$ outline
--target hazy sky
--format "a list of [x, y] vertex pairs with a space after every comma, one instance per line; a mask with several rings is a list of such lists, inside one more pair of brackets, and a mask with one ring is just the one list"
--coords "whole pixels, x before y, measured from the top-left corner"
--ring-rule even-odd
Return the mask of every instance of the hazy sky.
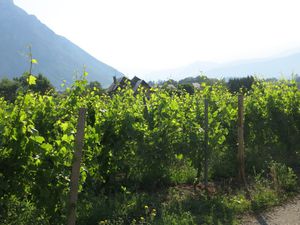
[[178, 67], [198, 61], [224, 62], [238, 59], [263, 57], [281, 53], [287, 50], [300, 47], [299, 9], [300, 4], [299, 0], [185, 0], [14, 0], [15, 4], [26, 10], [28, 13], [36, 15], [39, 19], [57, 33], [67, 38], [87, 51], [100, 60], [124, 72], [156, 70]]

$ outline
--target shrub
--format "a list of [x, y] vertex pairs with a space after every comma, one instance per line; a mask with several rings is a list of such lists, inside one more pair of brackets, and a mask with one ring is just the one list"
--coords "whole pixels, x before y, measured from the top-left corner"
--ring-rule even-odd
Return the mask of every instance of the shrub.
[[196, 170], [191, 164], [192, 163], [184, 160], [181, 160], [183, 161], [177, 163], [170, 171], [170, 176], [171, 182], [176, 184], [185, 183], [192, 183], [197, 175], [197, 171]]
[[257, 187], [253, 194], [252, 199], [252, 209], [255, 210], [263, 209], [269, 206], [272, 206], [278, 204], [279, 200], [276, 191], [273, 190], [267, 187], [262, 186], [258, 186], [260, 187]]
[[237, 214], [243, 213], [251, 208], [251, 202], [247, 199], [246, 198], [243, 194], [238, 194], [232, 197], [233, 198], [228, 198], [226, 202], [226, 206], [231, 209]]
[[269, 165], [270, 172], [273, 182], [274, 185], [277, 190], [294, 191], [297, 189], [297, 176], [294, 172], [292, 168], [286, 166], [286, 165], [273, 161], [271, 161]]
[[49, 223], [49, 218], [46, 216], [44, 211], [36, 208], [36, 207], [33, 203], [28, 200], [24, 199], [20, 199], [14, 196], [11, 196], [7, 199], [1, 198], [0, 211], [0, 224], [11, 225], [15, 224], [24, 225], [29, 224], [44, 225], [48, 225]]

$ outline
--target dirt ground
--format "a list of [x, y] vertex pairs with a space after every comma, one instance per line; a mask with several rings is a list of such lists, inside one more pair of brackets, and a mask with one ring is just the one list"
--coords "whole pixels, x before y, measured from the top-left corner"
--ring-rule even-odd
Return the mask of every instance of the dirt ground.
[[278, 206], [271, 209], [263, 213], [255, 215], [250, 215], [245, 217], [241, 220], [241, 224], [244, 225], [300, 225], [300, 195], [297, 196], [297, 197], [281, 206]]

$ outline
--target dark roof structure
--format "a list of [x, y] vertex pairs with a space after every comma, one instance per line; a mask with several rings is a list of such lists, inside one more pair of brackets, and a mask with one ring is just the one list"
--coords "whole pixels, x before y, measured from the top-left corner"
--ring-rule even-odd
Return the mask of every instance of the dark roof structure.
[[130, 79], [129, 79], [124, 76], [123, 77], [119, 77], [118, 79], [115, 77], [113, 77], [113, 82], [109, 87], [107, 90], [108, 93], [110, 93], [114, 92], [119, 88], [117, 87], [124, 88], [129, 81], [130, 83]]
[[135, 76], [131, 79], [131, 84], [135, 85], [137, 82], [141, 80], [141, 79]]
[[140, 87], [142, 87], [146, 89], [150, 89], [151, 87], [148, 83], [141, 79], [135, 76], [135, 77], [130, 80], [130, 79], [124, 76], [117, 79], [116, 77], [112, 78], [115, 80], [113, 82], [107, 90], [108, 93], [112, 93], [116, 92], [116, 91], [120, 86], [120, 88], [124, 88], [126, 87], [129, 82], [135, 94], [137, 92]]

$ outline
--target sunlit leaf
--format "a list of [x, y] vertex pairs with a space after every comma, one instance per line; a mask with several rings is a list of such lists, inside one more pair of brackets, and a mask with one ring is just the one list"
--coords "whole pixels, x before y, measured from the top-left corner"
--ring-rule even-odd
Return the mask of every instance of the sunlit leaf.
[[175, 158], [179, 160], [182, 160], [183, 158], [183, 154], [175, 154]]
[[36, 59], [32, 59], [31, 62], [33, 64], [38, 64], [38, 61]]
[[36, 142], [40, 144], [41, 144], [45, 141], [44, 137], [40, 136], [32, 136], [31, 139]]
[[37, 78], [35, 76], [31, 75], [29, 75], [27, 79], [28, 84], [31, 85], [35, 85], [36, 84], [36, 80]]
[[47, 151], [53, 150], [52, 149], [52, 145], [51, 145], [48, 143], [44, 143], [41, 145], [41, 149], [42, 148]]
[[67, 122], [63, 123], [60, 125], [63, 131], [66, 131], [68, 127], [69, 126]]

